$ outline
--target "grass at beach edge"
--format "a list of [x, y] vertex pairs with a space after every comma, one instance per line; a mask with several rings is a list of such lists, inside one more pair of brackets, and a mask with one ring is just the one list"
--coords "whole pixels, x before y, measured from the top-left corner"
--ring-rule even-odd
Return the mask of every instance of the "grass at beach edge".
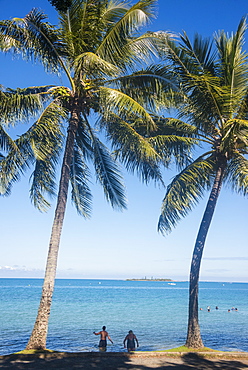
[[[187, 347], [184, 345], [181, 346], [161, 351], [144, 351], [132, 352], [132, 354], [141, 354], [143, 353], [147, 355], [150, 353], [151, 355], [154, 354], [159, 354], [159, 353], [163, 354], [182, 355], [188, 353], [196, 353], [204, 355], [205, 354], [224, 354], [228, 356], [240, 354], [247, 354], [248, 356], [248, 352], [232, 352], [216, 350], [206, 347], [201, 348], [199, 349], [195, 349]], [[24, 350], [17, 352], [13, 353], [13, 355], [33, 355], [38, 354], [36, 355], [63, 354], [74, 355], [81, 354], [87, 354], [87, 352], [63, 352], [46, 349], [42, 350], [28, 350], [24, 349]], [[120, 352], [120, 354], [129, 354], [124, 352]], [[92, 354], [99, 352], [88, 352]], [[103, 353], [106, 355], [112, 352], [106, 352], [108, 353]], [[117, 351], [115, 354], [119, 354]]]
[[184, 345], [182, 345], [182, 346], [170, 349], [164, 350], [161, 352], [178, 352], [183, 353], [194, 352], [198, 353], [199, 352], [223, 352], [223, 351], [211, 349], [212, 348], [205, 347], [196, 349], [187, 347]]

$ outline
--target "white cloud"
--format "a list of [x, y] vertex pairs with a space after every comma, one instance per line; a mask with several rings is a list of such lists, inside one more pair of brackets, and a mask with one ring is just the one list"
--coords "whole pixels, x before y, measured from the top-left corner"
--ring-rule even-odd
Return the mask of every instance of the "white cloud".
[[16, 267], [6, 266], [0, 266], [0, 270], [8, 271], [13, 270], [17, 270], [17, 268]]

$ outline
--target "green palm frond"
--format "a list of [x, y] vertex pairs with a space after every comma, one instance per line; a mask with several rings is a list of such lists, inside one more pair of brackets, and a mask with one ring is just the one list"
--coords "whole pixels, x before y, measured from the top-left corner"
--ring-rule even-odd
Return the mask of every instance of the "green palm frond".
[[126, 1], [120, 0], [108, 0], [110, 1], [105, 1], [106, 7], [105, 5], [105, 9], [103, 9], [101, 17], [107, 25], [107, 29], [112, 27], [114, 23], [118, 22], [126, 13], [129, 10], [130, 6]]
[[215, 53], [211, 54], [211, 45], [208, 40], [203, 40], [197, 34], [193, 46], [185, 33], [181, 38], [182, 40], [182, 44], [178, 46], [171, 40], [167, 41], [165, 53], [172, 66], [171, 68], [180, 80], [181, 90], [185, 98], [185, 104], [182, 104], [180, 110], [182, 115], [186, 115], [191, 119], [192, 123], [204, 129], [204, 125], [208, 124], [205, 130], [209, 130], [211, 126], [219, 126], [219, 122], [222, 118], [222, 114], [220, 104], [220, 97], [223, 90], [219, 77], [216, 76], [213, 62]]
[[122, 117], [130, 116], [131, 114], [142, 119], [146, 126], [148, 131], [156, 128], [155, 124], [151, 116], [143, 106], [142, 106], [136, 101], [126, 94], [118, 90], [105, 87], [100, 87], [100, 99], [101, 106], [108, 107], [108, 110], [112, 112], [112, 113], [116, 113]]
[[180, 35], [182, 41], [181, 45], [182, 49], [181, 49], [187, 56], [191, 61], [191, 63], [186, 65], [190, 66], [190, 72], [194, 74], [198, 74], [200, 72], [205, 72], [209, 73], [214, 74], [215, 66], [214, 62], [215, 60], [216, 52], [212, 53], [212, 41], [208, 38], [203, 39], [201, 35], [195, 34], [193, 45], [191, 42], [185, 31], [182, 35]]
[[238, 152], [242, 154], [247, 154], [248, 150], [248, 120], [234, 119], [228, 119], [223, 125], [223, 136], [220, 144], [220, 148], [221, 152], [226, 153], [227, 159], [231, 159], [233, 155]]
[[168, 110], [177, 106], [178, 102], [182, 103], [182, 97], [179, 92], [178, 86], [174, 82], [174, 76], [163, 67], [159, 68], [158, 66], [152, 65], [144, 69], [140, 70], [131, 74], [122, 76], [114, 80], [110, 80], [111, 84], [116, 86], [127, 95], [131, 97], [149, 110], [154, 112], [166, 107]]
[[67, 113], [62, 107], [58, 105], [54, 102], [52, 102], [45, 108], [39, 118], [35, 123], [19, 140], [20, 143], [22, 139], [28, 140], [31, 146], [33, 152], [35, 156], [38, 160], [44, 160], [52, 154], [53, 148], [53, 143], [57, 143], [56, 145], [62, 147], [63, 135], [61, 131], [61, 124], [63, 120], [67, 117]]
[[104, 76], [116, 76], [119, 72], [119, 68], [116, 66], [104, 60], [95, 54], [91, 52], [87, 52], [78, 56], [75, 60], [74, 64], [75, 74], [76, 77], [79, 76], [79, 80], [81, 78], [85, 75], [87, 79], [90, 78], [100, 78]]
[[168, 43], [168, 40], [173, 40], [175, 36], [171, 33], [163, 31], [163, 39], [160, 32], [148, 32], [138, 37], [130, 39], [123, 49], [126, 55], [130, 58], [129, 66], [131, 61], [134, 63], [141, 63], [141, 67], [144, 63], [147, 64], [155, 57], [157, 59], [161, 51], [161, 48], [163, 48], [166, 40], [166, 43]]
[[103, 117], [100, 125], [105, 127], [108, 139], [111, 141], [116, 157], [120, 159], [130, 173], [136, 172], [143, 182], [148, 183], [151, 179], [162, 184], [163, 184], [162, 175], [158, 164], [162, 163], [162, 159], [151, 144], [150, 144], [148, 139], [141, 135], [127, 122], [121, 119], [117, 116], [113, 114], [108, 116], [106, 120]]
[[101, 143], [99, 139], [95, 137], [92, 137], [93, 148], [94, 152], [94, 165], [96, 173], [97, 178], [104, 190], [105, 197], [111, 204], [113, 208], [122, 209], [126, 209], [126, 204], [125, 189], [123, 183], [122, 177], [120, 173], [120, 170], [116, 162], [111, 154], [103, 143]]
[[22, 174], [29, 168], [30, 162], [33, 159], [32, 154], [30, 151], [30, 147], [21, 148], [15, 143], [17, 145], [12, 145], [11, 150], [5, 157], [1, 156], [0, 167], [0, 194], [7, 196], [11, 194], [12, 187], [15, 183], [19, 181]]
[[177, 135], [183, 137], [193, 138], [197, 138], [201, 135], [201, 131], [195, 126], [186, 122], [183, 121], [177, 118], [169, 117], [154, 117], [154, 120], [156, 124], [157, 128], [155, 132], [155, 135]]
[[6, 89], [6, 91], [0, 91], [0, 97], [1, 101], [0, 110], [0, 122], [4, 122], [4, 125], [13, 124], [17, 121], [26, 121], [31, 118], [32, 118], [43, 108], [44, 104], [48, 98], [46, 94], [51, 86], [43, 86], [39, 87], [34, 87], [26, 89]]
[[1, 31], [3, 32], [17, 42], [18, 42], [18, 49], [23, 53], [23, 57], [29, 60], [32, 59], [41, 61], [48, 71], [56, 71], [57, 73], [59, 62], [59, 56], [56, 50], [54, 43], [58, 42], [58, 34], [56, 29], [45, 21], [47, 17], [46, 15], [36, 9], [34, 9], [23, 18], [15, 18], [11, 21], [7, 22], [5, 28], [2, 24]]
[[[0, 50], [4, 52], [8, 52], [8, 51], [17, 49], [18, 43], [12, 38], [7, 35], [3, 34], [5, 33], [0, 32]], [[2, 24], [5, 22], [1, 22], [0, 20], [0, 31], [2, 28]]]
[[35, 162], [35, 168], [32, 174], [30, 179], [32, 183], [30, 189], [30, 198], [32, 202], [37, 209], [42, 212], [46, 212], [51, 206], [44, 195], [45, 194], [49, 195], [49, 197], [56, 197], [56, 178], [55, 174], [56, 166], [58, 161], [59, 153], [58, 148], [54, 148], [53, 153], [53, 157], [52, 157], [42, 161], [37, 159]]
[[0, 150], [6, 153], [7, 153], [12, 150], [14, 151], [18, 150], [18, 147], [17, 147], [15, 142], [8, 134], [0, 124]]
[[170, 233], [173, 227], [175, 227], [179, 220], [187, 215], [198, 202], [203, 195], [205, 190], [210, 186], [212, 177], [214, 173], [214, 163], [210, 155], [210, 157], [206, 159], [200, 157], [188, 166], [177, 175], [174, 178], [167, 188], [167, 191], [162, 203], [161, 214], [159, 219], [158, 228], [162, 233]]
[[[43, 156], [47, 154], [46, 151], [51, 152], [49, 140], [53, 135], [57, 133], [58, 127], [55, 131], [51, 129], [54, 125], [54, 120], [55, 116], [52, 113], [51, 109], [47, 108], [43, 114], [43, 116], [47, 115], [47, 121], [51, 123], [50, 127], [45, 130], [42, 124], [39, 127], [35, 124], [24, 134], [14, 141], [9, 140], [7, 136], [2, 133], [2, 144], [5, 145], [5, 151], [7, 151], [5, 158], [1, 162], [1, 172], [0, 176], [1, 190], [1, 194], [9, 195], [13, 184], [19, 180], [21, 175], [26, 171], [35, 160], [35, 156], [34, 151], [36, 151], [36, 155]], [[12, 102], [13, 106], [12, 111], [10, 111], [10, 116], [16, 115], [19, 119], [27, 116], [31, 113], [32, 114], [36, 113], [36, 107], [38, 110], [40, 101], [38, 97], [38, 107], [36, 106], [37, 96], [31, 96], [23, 94], [16, 94], [11, 91], [8, 103]], [[41, 138], [45, 138], [45, 142], [40, 142]], [[20, 112], [17, 111], [19, 106]], [[35, 107], [34, 112], [31, 110]], [[5, 105], [6, 111], [8, 110]]]
[[[149, 21], [154, 15], [154, 6], [157, 0], [140, 0], [129, 9], [125, 13], [119, 20], [120, 21], [114, 23], [112, 27], [109, 30], [96, 52], [100, 57], [109, 61], [114, 64], [121, 61], [123, 58], [123, 48], [127, 43], [129, 37], [141, 27], [147, 25]], [[120, 3], [116, 5], [119, 9]]]
[[[157, 34], [157, 33], [148, 32], [138, 37], [132, 38], [127, 41], [126, 45], [122, 47], [121, 52], [122, 52], [121, 59], [116, 62], [124, 70], [133, 69], [137, 69], [138, 64], [141, 68], [154, 60], [154, 58], [157, 58], [159, 54], [159, 47], [161, 47], [161, 41]], [[168, 33], [168, 39], [170, 36]]]
[[153, 147], [163, 160], [163, 163], [168, 167], [172, 161], [176, 163], [176, 165], [180, 168], [188, 164], [191, 159], [191, 152], [193, 147], [199, 142], [194, 139], [173, 135], [157, 135], [147, 139], [148, 143]]
[[90, 189], [88, 185], [90, 174], [89, 169], [86, 164], [84, 160], [83, 155], [77, 145], [74, 149], [73, 159], [71, 164], [70, 173], [70, 180], [72, 188], [72, 202], [75, 206], [77, 210], [78, 214], [84, 216], [85, 218], [89, 218], [91, 213], [92, 205], [92, 195]]
[[248, 54], [242, 51], [245, 40], [244, 38], [247, 27], [245, 18], [243, 18], [239, 25], [236, 33], [230, 36], [223, 31], [215, 35], [216, 44], [220, 57], [220, 61], [218, 67], [224, 85], [227, 86], [227, 96], [226, 109], [227, 113], [231, 118], [239, 109], [241, 101], [242, 103], [243, 98], [247, 91], [248, 77], [248, 71], [247, 60]]
[[106, 12], [107, 2], [105, 1], [96, 1], [74, 0], [66, 13], [60, 13], [60, 23], [61, 35], [66, 45], [67, 55], [69, 61], [73, 64], [75, 57], [90, 51], [94, 53], [101, 42], [108, 26], [104, 16]]
[[236, 153], [228, 163], [226, 171], [227, 175], [225, 179], [225, 182], [230, 185], [232, 189], [238, 193], [243, 195], [246, 196], [248, 195], [248, 160], [242, 155], [238, 153]]
[[35, 206], [41, 211], [46, 211], [50, 205], [43, 195], [47, 194], [51, 197], [55, 196], [56, 182], [56, 168], [58, 164], [59, 157], [62, 149], [63, 137], [60, 127], [60, 123], [66, 117], [66, 112], [54, 103], [52, 103], [43, 111], [44, 112], [25, 134], [21, 135], [20, 138], [16, 140], [18, 148], [26, 154], [26, 160], [27, 164], [35, 164], [35, 168], [31, 176], [31, 182], [30, 197]]
[[4, 35], [4, 36], [14, 40], [15, 47], [13, 51], [22, 53], [23, 58], [32, 61], [38, 61], [42, 63], [46, 71], [55, 73], [59, 73], [62, 69], [65, 72], [72, 87], [74, 87], [73, 80], [70, 75], [69, 71], [64, 63], [63, 56], [66, 56], [66, 51], [64, 43], [61, 40], [59, 31], [52, 25], [45, 21], [48, 16], [34, 8], [32, 11], [23, 18], [15, 18], [11, 21], [0, 22], [0, 34]]
[[43, 194], [47, 194], [51, 197], [55, 196], [56, 182], [56, 169], [62, 149], [63, 137], [60, 126], [61, 122], [66, 116], [66, 112], [59, 106], [57, 106], [53, 101], [43, 112], [43, 113], [31, 128], [25, 134], [20, 137], [19, 141], [21, 145], [30, 145], [31, 152], [34, 156], [35, 162], [35, 168], [31, 176], [32, 184], [31, 183], [30, 196], [31, 200], [40, 211], [46, 211], [50, 205], [46, 200]]
[[80, 119], [78, 128], [75, 139], [77, 145], [80, 150], [80, 151], [85, 159], [91, 161], [93, 160], [94, 152], [92, 145], [92, 138], [91, 129], [88, 128], [89, 124], [86, 120]]

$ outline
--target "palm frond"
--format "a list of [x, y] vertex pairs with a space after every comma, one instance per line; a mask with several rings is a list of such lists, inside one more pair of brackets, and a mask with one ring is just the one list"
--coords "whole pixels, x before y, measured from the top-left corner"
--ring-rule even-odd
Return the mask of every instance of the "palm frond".
[[38, 210], [42, 212], [46, 212], [50, 207], [50, 201], [49, 203], [44, 195], [45, 193], [51, 197], [56, 197], [56, 167], [59, 155], [58, 148], [53, 148], [53, 156], [44, 160], [35, 160], [35, 167], [30, 179], [31, 180], [30, 195], [31, 200], [34, 205]]
[[20, 137], [19, 142], [21, 142], [21, 139], [28, 140], [31, 146], [33, 152], [35, 156], [38, 160], [43, 160], [52, 154], [53, 148], [53, 143], [57, 143], [58, 146], [62, 147], [63, 135], [61, 131], [61, 124], [67, 116], [67, 112], [59, 105], [55, 103], [57, 102], [52, 102], [45, 108], [39, 118], [31, 127], [25, 134]]
[[228, 163], [226, 171], [227, 175], [224, 180], [226, 184], [230, 184], [231, 188], [236, 192], [245, 196], [247, 196], [248, 192], [248, 161], [244, 156], [239, 153], [236, 153]]
[[[154, 6], [157, 0], [140, 0], [129, 9], [125, 13], [119, 21], [114, 23], [112, 27], [108, 31], [108, 32], [100, 45], [96, 51], [98, 55], [114, 64], [123, 59], [123, 48], [127, 43], [130, 36], [140, 28], [148, 24], [149, 20], [154, 16]], [[120, 6], [120, 2], [117, 6], [119, 8]]]
[[63, 108], [52, 102], [43, 112], [39, 119], [25, 134], [20, 137], [19, 141], [21, 145], [29, 145], [34, 156], [35, 162], [35, 168], [31, 176], [31, 180], [30, 197], [35, 207], [42, 211], [46, 211], [50, 206], [49, 202], [45, 199], [44, 194], [48, 194], [51, 198], [56, 195], [56, 170], [61, 152], [63, 143], [63, 135], [60, 128], [61, 122], [66, 117], [66, 113]]
[[90, 189], [88, 185], [90, 174], [89, 170], [85, 162], [82, 154], [78, 146], [75, 144], [73, 157], [70, 170], [70, 181], [72, 188], [72, 202], [75, 206], [77, 210], [78, 214], [84, 216], [85, 218], [89, 218], [91, 213], [92, 205], [92, 195]]
[[233, 153], [239, 150], [239, 152], [245, 154], [247, 153], [248, 145], [248, 120], [243, 119], [228, 119], [223, 126], [223, 135], [220, 147], [222, 151], [228, 153], [228, 157], [231, 158]]
[[30, 150], [30, 147], [26, 147], [20, 148], [19, 147], [16, 142], [12, 146], [10, 152], [5, 156], [1, 155], [0, 168], [0, 194], [6, 196], [11, 194], [12, 187], [15, 183], [19, 181], [21, 176], [30, 165], [30, 163], [34, 158]]
[[153, 117], [157, 127], [157, 128], [155, 132], [156, 135], [175, 135], [183, 137], [193, 138], [197, 138], [201, 135], [201, 131], [197, 127], [193, 125], [183, 121], [177, 118], [167, 117], [162, 117], [164, 116], [158, 117]]
[[74, 87], [73, 81], [65, 63], [64, 64], [63, 56], [67, 55], [65, 44], [61, 40], [61, 35], [57, 28], [45, 21], [47, 17], [45, 14], [35, 9], [34, 9], [23, 18], [15, 18], [11, 21], [2, 21], [0, 25], [0, 34], [12, 40], [14, 46], [9, 50], [15, 53], [21, 52], [23, 59], [30, 60], [35, 62], [37, 61], [42, 63], [46, 71], [54, 73], [58, 73], [62, 70], [65, 72], [72, 87]]
[[0, 124], [0, 150], [1, 150], [6, 153], [7, 153], [12, 150], [14, 151], [18, 149], [15, 142], [8, 134]]
[[196, 34], [193, 46], [186, 34], [181, 37], [183, 43], [178, 46], [171, 40], [167, 40], [165, 48], [165, 55], [172, 66], [170, 66], [180, 81], [180, 89], [185, 99], [184, 104], [181, 104], [179, 111], [182, 116], [188, 116], [191, 122], [204, 130], [214, 132], [215, 127], [218, 128], [222, 119], [221, 102], [221, 94], [225, 92], [221, 84], [220, 78], [216, 74], [214, 65], [215, 57], [215, 52], [211, 53], [211, 45], [208, 39], [204, 40]]
[[48, 70], [57, 72], [59, 56], [56, 50], [55, 44], [58, 42], [58, 31], [51, 25], [46, 22], [45, 21], [48, 16], [34, 8], [32, 11], [23, 18], [15, 18], [11, 21], [6, 21], [6, 23], [1, 25], [1, 32], [14, 40], [18, 43], [18, 48], [22, 53], [24, 58], [28, 60], [35, 60], [42, 61], [43, 64]]
[[75, 58], [74, 64], [75, 74], [76, 78], [80, 79], [81, 78], [85, 75], [87, 79], [92, 78], [100, 78], [104, 76], [116, 76], [119, 72], [119, 68], [111, 63], [107, 62], [95, 54], [91, 52], [87, 52], [87, 53], [82, 54]]
[[[27, 132], [14, 141], [12, 140], [2, 131], [1, 136], [2, 144], [4, 147], [3, 149], [7, 152], [5, 158], [1, 160], [1, 174], [0, 178], [1, 188], [1, 194], [9, 195], [13, 184], [19, 180], [21, 175], [26, 171], [35, 160], [35, 150], [37, 155], [46, 156], [47, 151], [50, 152], [52, 148], [49, 148], [49, 139], [57, 132], [52, 129], [54, 125], [54, 116], [48, 106], [45, 112], [47, 112], [47, 121], [51, 123], [50, 127], [45, 129], [45, 132], [42, 124], [37, 128], [37, 123], [33, 124]], [[11, 90], [6, 93], [8, 102], [4, 102], [2, 109], [6, 109], [7, 114], [4, 116], [10, 120], [19, 118], [20, 119], [36, 113], [41, 107], [40, 95], [42, 88], [34, 88], [34, 92], [32, 88], [29, 89], [23, 89], [26, 91], [13, 91]], [[44, 117], [46, 113], [42, 113]], [[12, 109], [10, 103], [12, 103]]]
[[172, 161], [175, 162], [178, 167], [181, 168], [189, 163], [191, 159], [191, 152], [193, 147], [199, 142], [194, 139], [173, 135], [157, 135], [147, 139], [148, 143], [153, 147], [163, 160], [162, 163], [166, 165], [167, 168], [170, 165]]
[[220, 58], [218, 69], [224, 85], [227, 87], [226, 100], [225, 106], [226, 110], [225, 115], [232, 117], [239, 109], [240, 105], [247, 90], [248, 78], [248, 66], [247, 62], [248, 58], [248, 54], [242, 50], [245, 40], [244, 36], [247, 29], [246, 18], [242, 18], [237, 30], [236, 33], [230, 36], [223, 31], [220, 32], [215, 35], [215, 39]]
[[3, 28], [4, 22], [0, 21], [0, 50], [6, 53], [10, 51], [11, 50], [16, 50], [18, 45], [18, 43], [11, 37], [10, 37], [4, 33], [1, 32]]
[[151, 65], [151, 66], [128, 75], [121, 76], [109, 81], [110, 84], [114, 85], [126, 94], [131, 97], [149, 110], [154, 112], [160, 109], [168, 109], [177, 107], [182, 101], [182, 95], [180, 95], [179, 89], [175, 81], [175, 76], [162, 66]]
[[161, 172], [159, 166], [160, 163], [165, 163], [165, 160], [160, 157], [147, 138], [141, 135], [131, 126], [129, 122], [123, 120], [115, 114], [108, 116], [106, 120], [102, 118], [100, 125], [104, 127], [107, 133], [107, 136], [110, 140], [115, 151], [115, 155], [125, 166], [130, 173], [137, 173], [141, 180], [147, 183], [151, 180], [163, 184]]
[[126, 203], [125, 190], [122, 178], [119, 167], [116, 161], [106, 147], [101, 143], [99, 139], [94, 136], [92, 138], [94, 154], [94, 165], [96, 173], [97, 178], [103, 187], [106, 199], [110, 202], [113, 208], [122, 209], [126, 209]]
[[0, 91], [1, 104], [0, 109], [0, 122], [3, 122], [4, 125], [14, 124], [18, 121], [27, 121], [35, 116], [44, 106], [44, 104], [48, 98], [47, 93], [51, 86], [40, 86], [23, 89], [18, 88], [16, 89], [6, 89], [6, 91]]
[[129, 96], [118, 90], [105, 87], [100, 87], [100, 101], [101, 105], [107, 108], [106, 110], [113, 113], [117, 113], [119, 116], [124, 117], [132, 115], [141, 118], [144, 122], [146, 126], [148, 131], [156, 128], [155, 124], [152, 118], [145, 108], [136, 101]]
[[171, 33], [167, 32], [163, 32], [163, 39], [160, 32], [147, 32], [142, 35], [138, 37], [132, 38], [127, 43], [123, 48], [124, 53], [127, 57], [127, 65], [129, 66], [133, 63], [137, 64], [138, 62], [142, 66], [151, 62], [155, 56], [156, 62], [161, 52], [161, 48], [164, 48], [166, 38], [166, 43], [170, 42], [167, 40], [173, 40], [175, 36]]
[[114, 23], [118, 22], [126, 13], [129, 10], [130, 6], [126, 1], [120, 0], [108, 0], [107, 2], [106, 0], [106, 5], [105, 9], [103, 9], [101, 16], [104, 20], [107, 25], [107, 29], [112, 27]]
[[197, 74], [200, 72], [204, 72], [211, 73], [213, 76], [215, 73], [215, 66], [214, 62], [215, 60], [216, 52], [212, 52], [212, 41], [208, 38], [203, 39], [201, 35], [195, 33], [193, 44], [192, 44], [187, 35], [185, 31], [182, 35], [180, 35], [182, 41], [181, 45], [182, 49], [191, 61], [190, 69], [190, 73]]
[[91, 129], [89, 129], [89, 125], [87, 121], [81, 118], [79, 122], [78, 128], [75, 139], [77, 145], [84, 158], [88, 160], [93, 160], [94, 151], [92, 145], [92, 138]]
[[178, 174], [174, 178], [167, 188], [167, 191], [163, 200], [158, 226], [158, 230], [164, 233], [169, 233], [176, 225], [181, 218], [186, 216], [198, 202], [203, 195], [205, 190], [208, 189], [211, 183], [211, 178], [214, 172], [214, 163], [211, 156], [205, 159], [201, 157], [197, 159]]
[[30, 193], [31, 199], [36, 207], [42, 211], [46, 210], [49, 204], [42, 194], [47, 193], [51, 196], [55, 195], [56, 180], [55, 177], [55, 171], [61, 149], [62, 136], [59, 123], [63, 116], [63, 111], [54, 104], [50, 104], [36, 122], [31, 126], [29, 130], [18, 138], [15, 142], [16, 148], [11, 148], [5, 159], [1, 161], [1, 192], [9, 195], [13, 185], [20, 177], [26, 169], [35, 164], [34, 172], [31, 176], [32, 182]]

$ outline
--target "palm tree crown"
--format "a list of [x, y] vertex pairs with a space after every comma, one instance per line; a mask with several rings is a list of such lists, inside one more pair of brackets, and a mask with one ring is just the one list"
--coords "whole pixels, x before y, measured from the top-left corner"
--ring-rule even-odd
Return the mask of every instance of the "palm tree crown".
[[[115, 1], [74, 1], [66, 13], [60, 12], [60, 23], [58, 28], [47, 23], [45, 15], [36, 10], [32, 10], [24, 19], [16, 19], [2, 22], [1, 29], [1, 40], [10, 40], [5, 49], [22, 53], [25, 58], [41, 61], [48, 72], [64, 73], [68, 80], [68, 85], [39, 87], [20, 90], [9, 90], [5, 92], [6, 107], [2, 112], [5, 122], [20, 119], [20, 112], [31, 115], [43, 108], [42, 113], [35, 125], [18, 142], [20, 151], [30, 140], [32, 135], [42, 127], [52, 131], [59, 130], [61, 120], [72, 119], [72, 114], [78, 118], [75, 151], [79, 152], [74, 158], [77, 162], [77, 166], [84, 167], [84, 173], [87, 174], [87, 167], [81, 163], [85, 155], [88, 159], [94, 157], [96, 172], [98, 179], [104, 187], [105, 193], [114, 207], [125, 207], [123, 195], [116, 165], [108, 154], [105, 147], [96, 137], [96, 131], [92, 127], [88, 118], [91, 112], [104, 116], [108, 110], [108, 119], [113, 115], [125, 121], [127, 116], [131, 111], [133, 116], [146, 122], [148, 127], [155, 127], [153, 120], [144, 107], [144, 102], [138, 102], [137, 95], [133, 98], [130, 92], [126, 93], [124, 86], [124, 80], [130, 78], [130, 73], [138, 63], [143, 62], [155, 49], [154, 44], [155, 36], [151, 34], [136, 37], [132, 36], [140, 26], [145, 25], [153, 13], [154, 0], [140, 1], [132, 7], [123, 2]], [[43, 172], [39, 171], [39, 176], [34, 177], [34, 185], [32, 193], [35, 204], [42, 209], [48, 205], [41, 193], [46, 192], [53, 194], [54, 183], [51, 178], [54, 168], [50, 167], [42, 183]], [[79, 186], [85, 186], [87, 178], [81, 179], [77, 177], [71, 168], [73, 200], [79, 212], [87, 216], [89, 209], [88, 203], [81, 204], [79, 199], [76, 195]], [[112, 185], [107, 184], [109, 180], [104, 174], [106, 165], [112, 166], [117, 176], [112, 175]], [[36, 145], [35, 160], [44, 158], [44, 154], [40, 150], [45, 148], [40, 143]], [[12, 184], [10, 168], [8, 166], [8, 178], [5, 183], [8, 187]], [[154, 178], [159, 174], [158, 168], [154, 165]], [[57, 161], [54, 150], [54, 156], [46, 157], [46, 159]], [[127, 133], [134, 135], [130, 125], [126, 129]], [[155, 160], [156, 154], [150, 150], [149, 156]], [[12, 174], [14, 181], [17, 174], [18, 166]], [[29, 158], [35, 153], [31, 147]], [[61, 132], [57, 132], [56, 136], [62, 138]], [[27, 152], [23, 160], [27, 164]], [[89, 188], [84, 195], [90, 196]], [[32, 137], [34, 143], [36, 137]]]
[[[177, 221], [188, 212], [203, 194], [204, 190], [210, 188], [214, 180], [216, 171], [219, 166], [224, 166], [223, 181], [230, 184], [235, 191], [246, 195], [248, 188], [247, 175], [248, 165], [246, 157], [247, 152], [248, 116], [247, 106], [248, 76], [248, 68], [247, 55], [242, 50], [246, 25], [245, 20], [242, 20], [236, 33], [229, 37], [223, 31], [215, 35], [215, 41], [216, 49], [213, 51], [209, 40], [204, 40], [197, 34], [193, 46], [185, 33], [181, 38], [181, 45], [177, 47], [168, 44], [169, 56], [180, 82], [180, 87], [183, 101], [178, 108], [179, 119], [167, 119], [167, 128], [178, 132], [187, 137], [195, 138], [202, 149], [207, 150], [193, 161], [176, 176], [168, 188], [164, 201], [159, 226], [160, 230], [167, 232], [176, 225]], [[176, 198], [176, 208], [172, 200]]]

